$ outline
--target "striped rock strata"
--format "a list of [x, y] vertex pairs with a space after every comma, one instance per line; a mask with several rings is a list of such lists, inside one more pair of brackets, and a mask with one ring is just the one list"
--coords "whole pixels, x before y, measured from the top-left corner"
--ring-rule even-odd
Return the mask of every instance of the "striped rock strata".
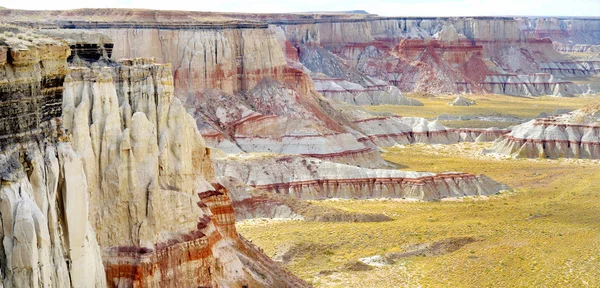
[[350, 164], [371, 167], [385, 166], [377, 148], [360, 143], [343, 125], [343, 118], [337, 117], [325, 99], [313, 94], [306, 96], [286, 87], [278, 81], [265, 79], [243, 97], [227, 95], [220, 91], [206, 91], [198, 97], [189, 98], [186, 104], [193, 112], [201, 131], [210, 147], [217, 147], [229, 153], [244, 152], [264, 152], [290, 154], [298, 154]]
[[586, 108], [574, 111], [570, 113], [561, 115], [535, 119], [523, 124], [516, 126], [512, 131], [496, 141], [493, 147], [489, 152], [528, 158], [575, 158], [596, 159], [600, 158], [600, 125], [598, 119], [598, 107], [591, 106]]
[[[381, 87], [373, 88], [366, 88], [356, 83], [349, 82], [340, 78], [313, 78], [315, 85], [315, 90], [327, 98], [337, 100], [356, 105], [382, 105], [386, 104], [395, 105], [418, 106], [424, 106], [420, 101], [410, 98], [405, 98], [397, 87], [391, 86], [384, 82]], [[370, 78], [373, 82], [382, 80]]]
[[484, 142], [493, 141], [510, 131], [506, 129], [499, 129], [495, 128], [481, 129], [461, 128], [455, 129], [446, 127], [437, 121], [429, 121], [423, 118], [415, 117], [387, 116], [376, 116], [363, 109], [344, 104], [345, 103], [334, 102], [333, 106], [341, 113], [342, 117], [353, 124], [355, 129], [354, 134], [360, 142], [370, 145], [374, 145], [380, 147], [385, 147], [415, 143], [440, 144], [452, 144], [460, 142]]
[[[63, 121], [65, 129], [72, 132], [73, 149], [81, 157], [88, 185], [90, 211], [89, 217], [103, 251], [103, 260], [109, 286], [221, 286], [240, 287], [244, 285], [258, 287], [266, 285], [303, 286], [301, 281], [274, 268], [264, 269], [271, 264], [250, 261], [243, 256], [246, 250], [253, 249], [238, 237], [233, 225], [235, 218], [227, 191], [217, 184], [207, 150], [193, 119], [174, 96], [172, 76], [169, 65], [158, 65], [146, 59], [122, 60], [117, 67], [94, 69], [74, 68], [65, 83], [65, 94], [63, 104]], [[257, 277], [257, 271], [268, 277]]]
[[538, 73], [527, 75], [507, 75], [487, 76], [483, 83], [486, 90], [496, 94], [531, 96], [549, 95], [558, 96], [566, 96], [580, 94], [593, 93], [594, 89], [597, 85], [587, 86], [578, 85], [572, 82], [556, 79], [552, 74], [544, 73]]
[[[120, 39], [111, 50], [115, 58], [130, 57], [157, 57], [158, 61], [173, 64], [177, 94], [186, 97], [208, 88], [218, 88], [230, 94], [251, 89], [265, 76], [284, 82], [297, 82], [298, 68], [290, 63], [299, 61], [312, 71], [310, 57], [304, 57], [307, 51], [316, 51], [317, 58], [331, 53], [339, 57], [343, 65], [323, 72], [330, 78], [339, 78], [368, 87], [353, 77], [356, 73], [388, 82], [405, 91], [425, 91], [451, 93], [462, 92], [492, 92], [482, 83], [486, 76], [519, 74], [526, 75], [544, 72], [548, 63], [579, 63], [581, 59], [574, 60], [554, 51], [553, 41], [563, 43], [562, 47], [580, 44], [593, 46], [600, 44], [597, 19], [584, 19], [516, 17], [382, 17], [366, 14], [250, 14], [112, 9], [84, 9], [72, 11], [28, 11], [4, 9], [0, 14], [7, 22], [45, 28], [51, 27], [88, 29], [102, 32], [114, 39]], [[564, 81], [568, 81], [569, 75], [563, 70]], [[341, 72], [345, 77], [334, 76]]]
[[101, 253], [93, 228], [87, 217], [88, 206], [85, 177], [81, 161], [67, 143], [54, 144], [62, 137], [57, 128], [60, 124], [61, 104], [63, 92], [63, 80], [68, 72], [66, 59], [71, 54], [67, 42], [32, 33], [22, 33], [9, 27], [2, 35], [3, 42], [0, 46], [0, 191], [0, 237], [2, 241], [0, 251], [1, 287], [103, 287], [107, 285], [104, 274]]
[[483, 195], [492, 195], [509, 188], [490, 179], [484, 175], [476, 175], [464, 173], [446, 173], [438, 174], [423, 172], [406, 172], [398, 170], [370, 169], [324, 161], [300, 156], [268, 155], [250, 155], [232, 156], [216, 159], [216, 174], [237, 178], [255, 188], [283, 195], [287, 195], [306, 200], [334, 198], [402, 198], [421, 200], [432, 200], [450, 197], [457, 197]]
[[[193, 119], [174, 96], [172, 76], [169, 65], [158, 65], [146, 59], [127, 60], [104, 67], [67, 69], [67, 58], [71, 55], [68, 42], [30, 33], [21, 35], [6, 34], [1, 49], [0, 105], [2, 149], [0, 153], [0, 219], [2, 287], [272, 287], [303, 287], [307, 284], [285, 271], [237, 234], [234, 225], [235, 218], [227, 190], [217, 183], [206, 147]], [[97, 49], [84, 55], [98, 54]]]

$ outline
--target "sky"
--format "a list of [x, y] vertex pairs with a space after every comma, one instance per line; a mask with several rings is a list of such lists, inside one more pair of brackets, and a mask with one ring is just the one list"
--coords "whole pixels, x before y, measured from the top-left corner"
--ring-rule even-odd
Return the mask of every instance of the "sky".
[[515, 16], [519, 15], [534, 16], [600, 16], [600, 0], [93, 0], [69, 0], [65, 1], [55, 0], [0, 0], [0, 6], [16, 9], [44, 10], [48, 9], [57, 10], [81, 8], [139, 8], [169, 10], [185, 10], [261, 13], [323, 11], [365, 10], [371, 13], [378, 14], [382, 16]]

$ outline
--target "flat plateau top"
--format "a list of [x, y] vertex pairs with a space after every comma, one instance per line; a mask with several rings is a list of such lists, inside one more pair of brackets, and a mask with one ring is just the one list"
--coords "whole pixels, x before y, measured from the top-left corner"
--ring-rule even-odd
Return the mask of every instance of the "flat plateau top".
[[[0, 9], [0, 22], [22, 24], [39, 27], [48, 26], [48, 28], [115, 28], [138, 27], [153, 28], [186, 27], [199, 29], [204, 28], [261, 28], [266, 27], [270, 24], [278, 24], [283, 25], [325, 23], [346, 22], [359, 22], [377, 20], [414, 20], [457, 19], [500, 20], [513, 20], [517, 18], [529, 18], [524, 16], [506, 17], [490, 17], [486, 16], [470, 17], [383, 17], [373, 14], [368, 14], [363, 11], [335, 12], [278, 13], [269, 14], [186, 11], [135, 9], [86, 9], [62, 10], [30, 10]], [[557, 19], [591, 20], [600, 21], [600, 17], [595, 18], [559, 17]]]

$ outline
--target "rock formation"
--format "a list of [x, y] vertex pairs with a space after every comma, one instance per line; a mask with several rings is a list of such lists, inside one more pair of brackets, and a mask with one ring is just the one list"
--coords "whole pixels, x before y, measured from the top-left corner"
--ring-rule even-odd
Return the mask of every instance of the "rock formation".
[[536, 158], [575, 158], [596, 159], [600, 158], [600, 127], [598, 113], [599, 106], [595, 105], [578, 110], [565, 114], [535, 119], [523, 124], [514, 127], [511, 133], [507, 134], [495, 141], [493, 148], [489, 152], [498, 153], [517, 157]]
[[[170, 65], [157, 65], [150, 59], [123, 60], [105, 67], [101, 61], [92, 68], [82, 67], [67, 68], [67, 59], [70, 55], [86, 62], [100, 58], [106, 46], [98, 46], [79, 57], [81, 51], [70, 51], [69, 43], [35, 34], [5, 34], [6, 45], [2, 46], [2, 131], [0, 204], [3, 241], [1, 263], [3, 285], [9, 287], [132, 287], [188, 287], [195, 286], [256, 287], [274, 286], [303, 287], [308, 285], [282, 269], [237, 234], [234, 224], [235, 218], [228, 193], [216, 180], [207, 149], [194, 121], [175, 96]], [[13, 110], [22, 108], [17, 116]]]
[[[37, 27], [79, 28], [99, 31], [118, 41], [112, 49], [113, 57], [157, 57], [158, 61], [173, 64], [177, 94], [186, 97], [208, 88], [218, 88], [229, 94], [251, 89], [264, 77], [302, 86], [300, 62], [307, 70], [360, 85], [367, 90], [384, 91], [369, 84], [385, 83], [395, 85], [403, 91], [426, 91], [438, 93], [474, 92], [479, 93], [504, 93], [504, 89], [489, 87], [486, 76], [535, 77], [535, 73], [547, 73], [556, 67], [589, 66], [584, 59], [568, 57], [555, 51], [573, 51], [576, 44], [591, 47], [600, 44], [597, 19], [583, 19], [522, 17], [454, 17], [438, 18], [416, 17], [381, 17], [369, 14], [252, 14], [106, 9], [85, 9], [73, 11], [25, 11], [5, 9], [0, 14], [8, 22]], [[551, 73], [561, 82], [580, 87], [575, 93], [594, 93], [598, 86], [569, 80], [577, 75], [560, 68], [561, 73]], [[378, 103], [372, 94], [369, 100], [359, 99], [363, 103]], [[592, 63], [585, 73], [598, 74]], [[551, 95], [556, 89], [541, 90]], [[576, 48], [587, 51], [593, 48]]]
[[473, 100], [471, 100], [461, 96], [462, 95], [458, 95], [453, 101], [448, 104], [451, 106], [471, 106], [476, 104], [477, 103]]
[[193, 109], [202, 133], [211, 137], [206, 137], [209, 146], [223, 149], [227, 152], [263, 152], [305, 155], [349, 164], [375, 167], [385, 165], [377, 149], [359, 142], [352, 133], [343, 126], [342, 120], [327, 112], [335, 112], [327, 104], [326, 100], [312, 94], [304, 95], [286, 87], [280, 82], [270, 79], [265, 79], [242, 97], [229, 95], [217, 90], [205, 91], [197, 96], [189, 98], [185, 105]]
[[359, 109], [339, 102], [332, 105], [342, 114], [342, 117], [353, 124], [355, 129], [354, 133], [359, 141], [369, 145], [374, 145], [380, 147], [385, 147], [415, 143], [440, 144], [451, 144], [461, 142], [481, 142], [492, 141], [510, 131], [506, 129], [498, 129], [494, 128], [484, 129], [455, 129], [447, 128], [437, 121], [429, 121], [423, 118], [415, 117], [387, 116], [377, 116], [370, 113], [363, 109]]
[[538, 74], [522, 75], [507, 75], [487, 76], [483, 83], [487, 90], [497, 94], [531, 96], [549, 95], [558, 96], [569, 96], [577, 94], [583, 94], [587, 93], [589, 89], [586, 86], [582, 87], [572, 82], [568, 81], [557, 80], [552, 74], [542, 73], [536, 73]]
[[68, 143], [54, 143], [63, 138], [57, 128], [61, 122], [54, 117], [60, 116], [63, 91], [62, 83], [68, 72], [66, 59], [71, 53], [66, 42], [32, 33], [23, 33], [7, 26], [2, 35], [4, 45], [0, 45], [0, 140], [0, 175], [2, 182], [0, 188], [0, 199], [2, 251], [0, 259], [2, 274], [2, 286], [7, 287], [102, 287], [107, 285], [104, 274], [101, 253], [93, 228], [88, 219], [88, 203], [87, 184], [81, 161]]
[[457, 197], [483, 195], [492, 195], [509, 188], [490, 179], [483, 175], [476, 175], [464, 173], [446, 173], [438, 174], [422, 172], [407, 172], [396, 170], [373, 169], [363, 168], [298, 156], [255, 155], [233, 156], [216, 159], [216, 170], [218, 174], [240, 179], [252, 187], [281, 195], [288, 195], [296, 198], [309, 200], [333, 198], [403, 198], [419, 200], [432, 200], [450, 197]]
[[[420, 142], [437, 144], [500, 139], [494, 149], [509, 154], [597, 158], [596, 124], [586, 111], [525, 124], [512, 131], [496, 129], [450, 129], [427, 119], [369, 113], [358, 105], [423, 105], [399, 91], [504, 93], [514, 95], [565, 95], [598, 92], [598, 84], [574, 82], [571, 78], [597, 75], [598, 68], [595, 60], [575, 61], [555, 51], [573, 40], [596, 46], [595, 22], [589, 19], [578, 20], [499, 17], [413, 18], [383, 17], [367, 14], [249, 14], [107, 9], [85, 9], [70, 11], [26, 11], [1, 9], [2, 22], [39, 29], [35, 34], [11, 25], [0, 29], [0, 202], [2, 242], [0, 264], [3, 286], [118, 287], [303, 287], [308, 285], [274, 263], [236, 233], [234, 207], [243, 207], [244, 216], [297, 217], [297, 213], [283, 202], [246, 193], [251, 190], [287, 195], [302, 199], [391, 197], [423, 200], [493, 194], [508, 188], [484, 176], [465, 173], [433, 173], [375, 169], [388, 166], [379, 154], [379, 147]], [[251, 152], [260, 153], [218, 157], [215, 172], [208, 147], [215, 147], [229, 153]], [[565, 41], [562, 46], [545, 37]]]
[[356, 83], [349, 82], [343, 79], [329, 78], [314, 78], [315, 90], [327, 98], [337, 100], [356, 105], [380, 105], [387, 104], [394, 105], [417, 106], [423, 106], [423, 103], [415, 99], [404, 97], [397, 87], [385, 84], [383, 90], [379, 88], [374, 88], [368, 89]]

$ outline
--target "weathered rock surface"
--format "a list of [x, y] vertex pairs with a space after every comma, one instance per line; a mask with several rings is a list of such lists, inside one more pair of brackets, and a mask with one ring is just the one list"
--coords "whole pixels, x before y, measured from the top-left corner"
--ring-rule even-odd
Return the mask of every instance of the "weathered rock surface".
[[415, 143], [440, 144], [451, 144], [461, 142], [481, 142], [492, 141], [510, 131], [506, 129], [489, 128], [487, 129], [469, 129], [465, 128], [455, 129], [447, 128], [437, 121], [429, 121], [423, 118], [415, 117], [385, 116], [375, 116], [364, 110], [337, 102], [332, 104], [342, 115], [342, 117], [353, 124], [355, 129], [354, 134], [360, 142], [370, 145], [374, 145], [380, 147], [385, 147]]
[[206, 91], [187, 100], [185, 105], [193, 110], [199, 126], [204, 128], [202, 132], [211, 136], [206, 138], [210, 146], [219, 148], [231, 153], [242, 151], [251, 152], [264, 152], [290, 154], [298, 154], [350, 164], [373, 167], [385, 165], [377, 149], [359, 142], [354, 135], [343, 126], [343, 118], [336, 117], [328, 112], [334, 112], [325, 99], [313, 94], [303, 95], [275, 80], [264, 79], [257, 86], [243, 95], [228, 95], [220, 91]]
[[[104, 66], [108, 46], [102, 45], [81, 54], [72, 54], [66, 41], [30, 33], [16, 34], [9, 33], [3, 35], [1, 82], [2, 147], [0, 154], [0, 199], [2, 251], [0, 259], [3, 287], [200, 287], [208, 286], [237, 287], [303, 287], [307, 284], [285, 271], [237, 234], [234, 224], [235, 218], [228, 191], [217, 183], [207, 149], [193, 119], [175, 96], [170, 65], [157, 65], [150, 59], [125, 60]], [[83, 56], [73, 63], [93, 67], [67, 67], [68, 55]], [[98, 34], [84, 33], [83, 42], [88, 43], [96, 41], [85, 37]], [[92, 55], [101, 55], [95, 63]]]
[[63, 118], [65, 130], [72, 131], [74, 149], [82, 158], [91, 198], [89, 217], [103, 251], [103, 259], [110, 286], [239, 286], [244, 285], [259, 286], [290, 281], [287, 285], [304, 285], [293, 277], [278, 276], [269, 271], [260, 271], [270, 275], [268, 280], [256, 278], [251, 266], [246, 266], [238, 254], [243, 255], [248, 248], [239, 238], [233, 225], [235, 218], [227, 191], [216, 182], [207, 150], [193, 118], [185, 112], [183, 105], [174, 97], [173, 80], [169, 65], [158, 65], [147, 59], [120, 60], [119, 66], [95, 69], [74, 68], [66, 80], [63, 107]]
[[63, 136], [56, 130], [61, 121], [54, 119], [61, 115], [61, 104], [63, 92], [62, 82], [68, 72], [66, 60], [70, 53], [69, 47], [66, 42], [32, 33], [24, 33], [18, 30], [3, 33], [3, 43], [0, 47], [0, 134], [0, 215], [2, 244], [0, 262], [3, 287], [102, 287], [106, 285], [100, 249], [88, 217], [87, 185], [82, 163], [68, 143], [53, 144]]
[[[580, 64], [582, 60], [566, 57], [553, 49], [572, 50], [575, 45], [599, 46], [598, 19], [582, 19], [523, 17], [454, 17], [438, 18], [416, 17], [380, 17], [368, 14], [250, 14], [138, 10], [98, 9], [84, 9], [73, 11], [27, 11], [4, 9], [0, 15], [8, 22], [44, 28], [51, 27], [91, 29], [104, 33], [114, 39], [120, 39], [111, 50], [115, 58], [130, 57], [157, 57], [158, 61], [173, 64], [177, 94], [186, 97], [208, 88], [218, 88], [230, 94], [251, 89], [265, 76], [284, 82], [298, 82], [298, 67], [290, 63], [299, 61], [310, 70], [323, 73], [333, 78], [341, 78], [369, 89], [362, 79], [369, 77], [397, 86], [404, 91], [426, 91], [440, 93], [473, 92], [478, 93], [504, 92], [484, 84], [485, 76], [506, 75], [528, 75], [548, 72], [547, 66], [557, 62], [567, 66]], [[567, 83], [572, 76], [564, 71], [554, 75]], [[590, 92], [598, 91], [596, 85], [591, 85]], [[598, 73], [595, 68], [586, 73]]]
[[0, 44], [0, 147], [11, 144], [42, 138], [49, 128], [49, 120], [60, 115], [63, 89], [62, 84], [64, 78], [68, 71], [66, 60], [70, 53], [67, 43], [58, 39], [53, 39], [29, 32], [26, 33], [17, 28], [0, 26], [0, 40], [5, 44]]
[[522, 75], [507, 75], [487, 76], [483, 83], [487, 90], [497, 94], [501, 94], [521, 96], [538, 96], [542, 95], [565, 96], [569, 96], [577, 94], [585, 94], [594, 91], [585, 86], [580, 86], [570, 81], [558, 80], [552, 74], [542, 73], [536, 73], [538, 74]]
[[575, 158], [596, 159], [600, 158], [600, 128], [597, 105], [592, 106], [565, 114], [535, 119], [523, 124], [514, 127], [511, 133], [505, 135], [496, 141], [492, 149], [487, 152], [498, 153], [517, 157], [534, 158]]
[[387, 104], [394, 105], [417, 106], [423, 106], [423, 103], [415, 99], [404, 97], [398, 88], [394, 86], [386, 86], [381, 90], [383, 88], [374, 88], [368, 89], [358, 84], [346, 81], [347, 80], [332, 78], [313, 78], [316, 91], [320, 93], [326, 98], [341, 101], [352, 104], [359, 105], [382, 105]]
[[464, 173], [446, 173], [438, 174], [422, 172], [406, 172], [398, 170], [371, 169], [352, 166], [299, 156], [273, 155], [241, 155], [216, 159], [216, 172], [221, 175], [237, 178], [253, 187], [274, 193], [291, 196], [302, 199], [353, 198], [404, 198], [422, 200], [432, 200], [450, 197], [457, 197], [483, 195], [492, 195], [509, 188], [488, 178], [484, 175], [476, 175]]

